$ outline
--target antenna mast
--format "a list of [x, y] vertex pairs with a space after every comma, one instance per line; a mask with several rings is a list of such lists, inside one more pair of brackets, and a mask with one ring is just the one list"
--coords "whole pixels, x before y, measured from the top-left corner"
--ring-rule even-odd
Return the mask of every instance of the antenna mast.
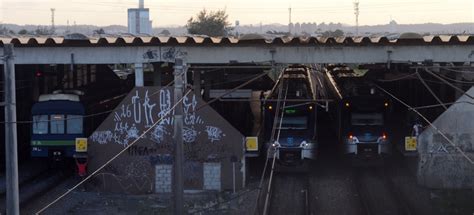
[[355, 0], [354, 5], [354, 12], [356, 20], [356, 36], [360, 35], [359, 34], [359, 24], [358, 20], [359, 14], [359, 0]]
[[51, 8], [50, 11], [51, 9], [51, 29], [53, 35], [55, 31], [55, 8]]

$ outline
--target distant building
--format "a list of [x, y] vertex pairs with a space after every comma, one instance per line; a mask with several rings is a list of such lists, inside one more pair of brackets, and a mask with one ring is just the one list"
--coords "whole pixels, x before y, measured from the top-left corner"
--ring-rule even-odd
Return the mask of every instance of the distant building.
[[397, 32], [397, 27], [398, 23], [394, 20], [392, 20], [389, 22], [390, 32], [390, 33], [394, 33]]
[[144, 8], [144, 0], [139, 0], [139, 8], [129, 8], [128, 11], [128, 32], [132, 34], [151, 34], [152, 32], [152, 22], [149, 18], [149, 10], [148, 8]]

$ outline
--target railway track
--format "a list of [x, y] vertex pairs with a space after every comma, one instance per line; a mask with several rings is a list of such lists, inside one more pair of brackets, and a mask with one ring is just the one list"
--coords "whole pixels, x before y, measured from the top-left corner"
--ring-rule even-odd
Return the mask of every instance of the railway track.
[[307, 215], [311, 214], [310, 207], [310, 200], [309, 173], [297, 173], [291, 172], [293, 173], [275, 173], [273, 181], [271, 185], [270, 194], [270, 199], [268, 207], [268, 214], [298, 214]]
[[413, 210], [407, 202], [405, 197], [400, 193], [392, 179], [387, 173], [385, 169], [378, 168], [374, 169], [370, 168], [358, 168], [354, 170], [354, 184], [359, 197], [360, 202], [361, 214], [373, 215], [378, 214], [397, 215], [401, 214], [406, 215], [411, 215]]
[[[71, 171], [65, 171], [65, 169], [56, 168], [52, 169], [47, 168], [35, 173], [28, 177], [27, 177], [20, 181], [19, 188], [19, 197], [20, 205], [22, 205], [29, 201], [30, 201], [51, 189], [51, 188], [55, 186], [60, 182], [71, 176]], [[6, 201], [6, 195], [5, 191], [0, 192], [0, 213], [5, 213], [6, 207], [5, 203]]]

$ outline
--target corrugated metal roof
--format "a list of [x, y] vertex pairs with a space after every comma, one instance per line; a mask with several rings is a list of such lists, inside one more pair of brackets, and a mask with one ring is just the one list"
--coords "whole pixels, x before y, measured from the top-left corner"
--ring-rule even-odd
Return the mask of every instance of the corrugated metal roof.
[[338, 37], [334, 38], [318, 37], [279, 37], [272, 39], [261, 38], [239, 39], [231, 37], [225, 37], [221, 38], [213, 37], [188, 36], [182, 37], [134, 37], [130, 36], [116, 37], [110, 37], [79, 39], [69, 39], [62, 37], [15, 37], [11, 38], [5, 37], [0, 37], [0, 47], [7, 43], [12, 43], [16, 46], [22, 47], [51, 46], [128, 46], [165, 45], [302, 45], [306, 46], [311, 45], [344, 45], [348, 46], [369, 45], [443, 45], [474, 44], [474, 35], [445, 35], [441, 36], [431, 36], [400, 38], [391, 40], [386, 37]]

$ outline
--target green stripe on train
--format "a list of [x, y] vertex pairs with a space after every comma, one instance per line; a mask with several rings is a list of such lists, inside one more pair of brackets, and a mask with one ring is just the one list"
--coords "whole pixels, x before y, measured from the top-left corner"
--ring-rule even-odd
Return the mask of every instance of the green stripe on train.
[[66, 145], [67, 146], [74, 146], [75, 144], [75, 140], [34, 140], [36, 141], [31, 141], [31, 145], [36, 146], [62, 146]]

